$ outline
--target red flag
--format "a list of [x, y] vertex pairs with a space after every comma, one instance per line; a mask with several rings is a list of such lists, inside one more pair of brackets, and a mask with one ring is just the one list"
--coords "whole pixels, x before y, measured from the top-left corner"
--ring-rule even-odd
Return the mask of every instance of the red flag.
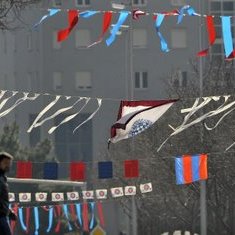
[[29, 162], [22, 161], [18, 161], [17, 164], [17, 178], [32, 178], [32, 162], [28, 161]]
[[81, 162], [71, 162], [70, 165], [70, 179], [73, 181], [84, 181], [85, 179], [85, 167], [86, 167], [85, 163]]
[[[213, 45], [216, 39], [216, 31], [215, 29], [213, 16], [206, 16], [207, 26], [208, 35], [209, 41], [209, 47]], [[208, 48], [204, 50], [203, 50], [199, 52], [198, 52], [197, 56], [206, 56], [208, 54], [209, 48]]]
[[69, 24], [68, 28], [60, 30], [59, 32], [58, 30], [57, 37], [57, 41], [60, 42], [66, 40], [72, 30], [76, 25], [78, 22], [79, 13], [78, 10], [69, 10], [68, 13], [68, 18]]
[[139, 164], [138, 160], [126, 160], [125, 162], [124, 160], [125, 173], [125, 177], [128, 178], [134, 178], [139, 176]]
[[103, 38], [104, 35], [109, 28], [112, 20], [112, 12], [108, 11], [104, 13], [103, 18], [103, 25], [102, 32], [101, 36], [100, 36], [98, 41], [95, 42], [88, 46], [89, 47], [90, 47], [101, 42], [102, 42]]

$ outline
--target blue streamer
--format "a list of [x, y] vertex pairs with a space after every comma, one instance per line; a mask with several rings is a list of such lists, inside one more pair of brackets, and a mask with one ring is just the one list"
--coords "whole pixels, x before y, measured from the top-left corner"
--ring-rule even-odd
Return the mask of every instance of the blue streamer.
[[162, 23], [164, 19], [165, 15], [163, 14], [158, 14], [155, 22], [155, 25], [157, 33], [160, 39], [161, 46], [161, 50], [164, 52], [169, 52], [169, 50], [168, 45], [166, 41], [159, 30]]
[[196, 15], [196, 12], [195, 11], [191, 6], [187, 5], [185, 6], [184, 6], [180, 9], [179, 14], [177, 20], [177, 24], [180, 24], [182, 21], [184, 16], [184, 12], [186, 12], [189, 16]]
[[34, 207], [34, 211], [35, 225], [35, 235], [36, 235], [40, 234], [38, 233], [39, 227], [39, 214], [38, 207]]
[[43, 21], [52, 16], [56, 14], [61, 10], [59, 9], [49, 9], [49, 11], [48, 9], [49, 13], [43, 16], [40, 21], [33, 26], [35, 28], [40, 25]]
[[111, 34], [109, 38], [107, 39], [106, 40], [106, 45], [109, 46], [113, 43], [116, 37], [116, 35], [119, 30], [121, 26], [125, 21], [127, 18], [129, 14], [129, 12], [127, 11], [121, 11], [120, 14], [118, 21], [114, 26], [111, 31]]
[[20, 223], [23, 230], [26, 231], [27, 231], [27, 228], [23, 220], [23, 208], [19, 208], [18, 210]]
[[81, 12], [79, 15], [83, 18], [89, 18], [94, 15], [98, 13], [98, 11], [83, 11], [85, 12]]
[[64, 204], [63, 207], [64, 212], [68, 222], [69, 231], [72, 231], [73, 230], [71, 225], [69, 221], [69, 217], [68, 208], [67, 204]]
[[222, 26], [223, 40], [225, 53], [226, 57], [230, 57], [229, 56], [233, 51], [233, 42], [231, 28], [231, 16], [221, 16], [222, 20]]
[[48, 233], [51, 231], [53, 222], [53, 213], [54, 209], [52, 206], [49, 210], [49, 222], [47, 230], [47, 234]]
[[90, 202], [91, 207], [91, 211], [92, 215], [90, 223], [90, 230], [92, 230], [94, 226], [94, 212], [95, 202]]
[[184, 184], [183, 168], [183, 162], [181, 157], [177, 158], [175, 158], [175, 168], [176, 178], [176, 182], [177, 186], [179, 184]]
[[76, 208], [77, 216], [80, 224], [82, 227], [82, 223], [81, 212], [81, 205], [79, 204], [75, 204]]

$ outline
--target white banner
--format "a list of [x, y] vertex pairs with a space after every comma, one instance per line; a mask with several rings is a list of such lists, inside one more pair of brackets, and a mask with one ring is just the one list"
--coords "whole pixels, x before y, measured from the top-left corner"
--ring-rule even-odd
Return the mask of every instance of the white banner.
[[71, 201], [75, 200], [79, 200], [79, 193], [77, 192], [67, 192], [67, 200], [71, 200]]
[[59, 193], [58, 192], [50, 194], [52, 195], [52, 201], [64, 201], [64, 193]]
[[152, 191], [152, 183], [147, 183], [145, 184], [140, 184], [140, 189], [141, 193], [147, 193]]
[[115, 188], [111, 188], [111, 193], [113, 198], [120, 197], [122, 197], [124, 195], [123, 190], [123, 188], [121, 187], [117, 187]]
[[94, 191], [82, 191], [83, 199], [94, 199]]
[[129, 196], [132, 195], [136, 195], [136, 186], [126, 186], [125, 189], [125, 195]]
[[107, 199], [107, 189], [100, 189], [96, 190], [96, 198], [99, 199]]
[[8, 196], [9, 202], [14, 202], [15, 200], [15, 194], [13, 193], [8, 193]]
[[35, 199], [36, 201], [43, 202], [47, 201], [47, 193], [43, 192], [37, 192], [39, 193], [35, 193]]
[[30, 202], [31, 200], [31, 193], [19, 193], [19, 201], [22, 202]]

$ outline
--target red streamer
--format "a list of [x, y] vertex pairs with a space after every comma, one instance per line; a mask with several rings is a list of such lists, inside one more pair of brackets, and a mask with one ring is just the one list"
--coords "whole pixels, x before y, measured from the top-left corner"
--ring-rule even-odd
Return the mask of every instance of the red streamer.
[[[10, 225], [12, 233], [13, 235], [14, 233], [14, 232], [16, 224], [17, 221], [12, 220], [10, 221]], [[16, 215], [17, 217], [18, 213], [18, 205], [16, 202], [12, 208], [12, 210]]]
[[30, 207], [27, 207], [26, 210], [26, 225], [27, 229], [26, 233], [28, 234], [29, 232], [29, 228], [30, 214]]
[[66, 40], [68, 37], [73, 28], [75, 27], [78, 22], [78, 19], [79, 15], [78, 10], [69, 10], [68, 13], [68, 18], [69, 24], [68, 28], [60, 30], [59, 32], [58, 30], [57, 37], [57, 41], [60, 42]]
[[[209, 47], [211, 47], [214, 43], [216, 39], [216, 31], [215, 29], [213, 16], [206, 16], [207, 25], [208, 37], [209, 43]], [[198, 52], [197, 56], [206, 56], [208, 54], [209, 48], [208, 48], [204, 50], [203, 50], [199, 52]]]
[[103, 228], [105, 226], [104, 217], [103, 211], [102, 204], [99, 200], [97, 203], [97, 207], [99, 219], [100, 220], [100, 224]]
[[58, 217], [58, 222], [55, 228], [55, 233], [59, 233], [61, 224], [61, 218], [60, 220], [61, 213], [61, 209], [60, 205], [55, 205], [56, 210], [54, 210], [54, 213], [55, 217]]
[[83, 230], [85, 231], [89, 231], [88, 222], [89, 222], [88, 219], [88, 205], [85, 201], [85, 203], [83, 203], [83, 210], [82, 214], [83, 218]]
[[95, 42], [88, 46], [89, 47], [90, 47], [99, 43], [102, 42], [103, 38], [104, 35], [109, 28], [112, 20], [112, 12], [108, 11], [104, 13], [103, 18], [103, 25], [102, 32], [101, 36], [100, 36], [98, 41]]
[[75, 208], [74, 204], [70, 204], [69, 207], [70, 205], [70, 210], [72, 219], [76, 227], [79, 228], [79, 227], [76, 221], [77, 220], [76, 211], [75, 213]]

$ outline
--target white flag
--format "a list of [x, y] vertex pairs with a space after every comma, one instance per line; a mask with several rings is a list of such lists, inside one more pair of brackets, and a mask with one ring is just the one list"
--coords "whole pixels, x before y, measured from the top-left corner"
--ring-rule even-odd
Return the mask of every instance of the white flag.
[[8, 193], [8, 196], [9, 202], [14, 202], [15, 200], [15, 194], [13, 193]]
[[64, 201], [64, 193], [60, 193], [56, 192], [57, 193], [52, 193], [52, 201]]
[[123, 192], [123, 188], [122, 187], [118, 187], [116, 188], [111, 188], [111, 191], [112, 197], [116, 198], [117, 197], [121, 197], [125, 194]]
[[30, 202], [31, 200], [31, 193], [19, 193], [19, 201], [22, 202]]
[[96, 190], [96, 198], [99, 199], [107, 199], [107, 189], [100, 189]]
[[73, 200], [71, 201], [75, 200], [79, 200], [79, 193], [77, 192], [67, 192], [67, 200]]
[[121, 101], [120, 107], [118, 113], [118, 120], [112, 125], [111, 130], [111, 137], [109, 140], [109, 142], [115, 143], [123, 139], [126, 139], [137, 135], [147, 129], [157, 121], [177, 100], [154, 100], [152, 101]]
[[130, 195], [136, 195], [136, 186], [126, 186], [125, 189], [125, 195], [129, 196]]
[[83, 199], [94, 199], [94, 191], [82, 191]]
[[147, 183], [145, 184], [140, 184], [140, 189], [141, 193], [147, 193], [152, 191], [152, 183]]
[[47, 193], [41, 192], [39, 192], [35, 194], [35, 200], [40, 202], [44, 202], [47, 201]]

